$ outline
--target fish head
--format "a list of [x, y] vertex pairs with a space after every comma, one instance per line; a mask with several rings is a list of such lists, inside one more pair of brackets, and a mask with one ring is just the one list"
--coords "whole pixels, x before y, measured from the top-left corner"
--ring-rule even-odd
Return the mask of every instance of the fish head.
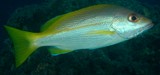
[[121, 9], [117, 9], [117, 11], [116, 15], [115, 15], [113, 20], [112, 27], [116, 32], [119, 36], [127, 39], [132, 38], [151, 28], [153, 25], [152, 21], [149, 19], [137, 13], [130, 10], [123, 8], [119, 8]]

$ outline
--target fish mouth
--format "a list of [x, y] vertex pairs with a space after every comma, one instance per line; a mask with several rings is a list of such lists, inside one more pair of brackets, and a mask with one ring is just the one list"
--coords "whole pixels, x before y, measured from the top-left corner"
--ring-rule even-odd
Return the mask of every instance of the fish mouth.
[[140, 34], [153, 27], [154, 24], [152, 23], [150, 23], [144, 26], [139, 29], [134, 30], [129, 32], [126, 32], [125, 35], [121, 34], [119, 34], [119, 36], [125, 39], [129, 39], [135, 37]]
[[140, 34], [141, 33], [143, 33], [149, 29], [153, 27], [153, 23], [152, 22], [148, 24], [141, 28], [140, 28], [138, 32], [135, 32], [135, 35], [131, 36], [134, 37]]
[[141, 28], [136, 32], [135, 33], [132, 37], [131, 35], [131, 38], [135, 37], [140, 34], [143, 33], [149, 29], [153, 27], [154, 24], [152, 22], [148, 24]]
[[152, 23], [150, 23], [145, 26], [139, 29], [141, 30], [140, 33], [141, 33], [153, 27], [154, 24]]
[[148, 24], [145, 26], [145, 28], [146, 30], [152, 28], [154, 24], [152, 22]]

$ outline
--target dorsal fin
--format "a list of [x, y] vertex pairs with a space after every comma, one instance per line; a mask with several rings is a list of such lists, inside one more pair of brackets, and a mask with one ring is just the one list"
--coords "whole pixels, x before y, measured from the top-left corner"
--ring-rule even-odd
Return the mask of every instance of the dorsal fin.
[[53, 18], [48, 21], [41, 27], [40, 31], [43, 31], [50, 27], [51, 25], [63, 16], [64, 15], [60, 15], [58, 16], [57, 16]]

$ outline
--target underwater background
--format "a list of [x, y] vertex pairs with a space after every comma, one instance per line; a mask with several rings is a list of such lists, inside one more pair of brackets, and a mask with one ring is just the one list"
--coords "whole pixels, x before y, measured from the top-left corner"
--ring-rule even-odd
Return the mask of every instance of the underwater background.
[[[1, 8], [0, 15], [0, 52], [0, 75], [160, 75], [160, 1], [156, 0], [4, 0], [0, 0], [0, 7]], [[8, 34], [5, 30], [3, 26], [7, 25], [23, 30], [34, 32], [39, 32], [40, 27], [48, 20], [58, 15], [64, 14], [78, 9], [96, 4], [113, 4], [123, 6], [127, 8], [135, 11], [151, 19], [154, 23], [154, 27], [141, 35], [134, 38], [130, 40], [107, 47], [102, 48], [94, 50], [79, 50], [53, 57], [49, 53], [46, 48], [40, 48], [34, 52], [22, 66], [18, 68], [15, 68], [14, 61], [14, 57], [13, 46], [12, 42], [9, 38]]]

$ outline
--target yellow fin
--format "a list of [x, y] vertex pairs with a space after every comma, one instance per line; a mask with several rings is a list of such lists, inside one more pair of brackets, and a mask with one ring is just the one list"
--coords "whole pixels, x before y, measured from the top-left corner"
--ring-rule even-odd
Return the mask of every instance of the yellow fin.
[[115, 31], [111, 31], [103, 30], [99, 30], [90, 32], [86, 33], [89, 34], [95, 35], [93, 34], [100, 35], [110, 35], [115, 34]]
[[34, 37], [32, 36], [36, 36], [36, 33], [33, 33], [19, 30], [8, 26], [5, 26], [5, 27], [9, 34], [13, 42], [14, 46], [15, 61], [16, 68], [17, 67], [18, 67], [26, 61], [26, 60], [38, 47], [34, 45], [33, 44]]
[[63, 16], [64, 15], [59, 15], [61, 16], [57, 16], [53, 18], [48, 21], [42, 26], [40, 30], [43, 31], [47, 29], [55, 22]]
[[64, 50], [56, 48], [49, 48], [49, 52], [53, 55], [56, 55], [68, 53], [74, 51], [72, 50]]

